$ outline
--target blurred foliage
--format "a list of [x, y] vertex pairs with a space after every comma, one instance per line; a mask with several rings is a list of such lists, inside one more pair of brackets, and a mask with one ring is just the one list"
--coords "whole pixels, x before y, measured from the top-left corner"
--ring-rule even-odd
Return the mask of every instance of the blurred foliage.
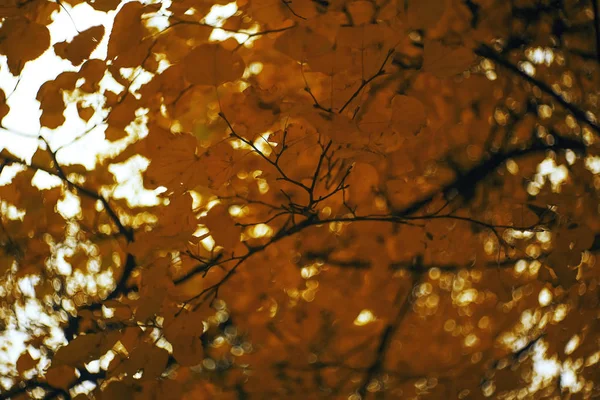
[[[13, 77], [48, 50], [74, 66], [39, 87], [40, 124], [39, 147], [30, 159], [4, 149], [0, 154], [0, 254], [1, 398], [192, 399], [362, 399], [593, 398], [600, 395], [599, 271], [595, 260], [600, 249], [599, 178], [600, 20], [597, 0], [239, 0], [235, 3], [190, 0], [152, 1], [11, 0], [0, 5], [0, 53]], [[65, 108], [75, 104], [80, 119], [101, 128], [115, 151], [95, 154], [94, 168], [61, 162], [61, 153], [90, 133], [91, 128], [58, 147], [53, 131], [70, 124]], [[113, 27], [91, 26], [68, 41], [53, 42], [48, 27], [55, 15], [83, 6], [115, 14]], [[118, 169], [132, 169], [135, 162], [143, 164], [143, 189], [152, 190], [154, 202], [141, 201], [141, 189], [124, 191]], [[9, 95], [0, 91], [0, 122], [10, 111]], [[47, 188], [34, 183], [39, 176], [56, 183]], [[14, 341], [24, 341], [24, 350], [15, 358]], [[217, 10], [232, 10], [221, 18], [208, 18]], [[100, 45], [105, 57], [90, 57]]]

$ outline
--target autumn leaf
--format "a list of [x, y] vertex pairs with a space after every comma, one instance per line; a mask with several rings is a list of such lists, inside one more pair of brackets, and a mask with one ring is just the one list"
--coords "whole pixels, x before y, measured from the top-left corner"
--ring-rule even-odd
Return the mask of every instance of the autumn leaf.
[[275, 43], [275, 48], [281, 52], [296, 60], [303, 62], [309, 60], [313, 57], [321, 56], [330, 51], [332, 47], [327, 38], [307, 27], [298, 27], [293, 29], [288, 30], [278, 37]]
[[197, 140], [194, 136], [185, 134], [174, 135], [157, 126], [153, 126], [149, 134], [147, 141], [147, 146], [149, 154], [155, 154], [160, 155], [153, 159], [146, 171], [148, 182], [157, 186], [165, 186], [177, 193], [184, 192], [187, 188], [208, 183], [208, 178], [206, 172], [201, 168], [201, 164], [199, 158], [196, 154]]
[[56, 54], [62, 58], [69, 60], [74, 65], [78, 65], [88, 58], [92, 52], [100, 43], [104, 34], [104, 26], [98, 25], [81, 32], [70, 42], [61, 42], [54, 44], [54, 50]]
[[118, 365], [116, 369], [112, 372], [116, 374], [125, 373], [129, 375], [135, 375], [138, 371], [143, 370], [142, 381], [153, 380], [160, 377], [167, 365], [169, 354], [166, 350], [156, 347], [149, 343], [144, 342], [135, 348], [129, 350], [129, 357]]
[[10, 108], [6, 103], [6, 96], [4, 91], [0, 89], [0, 122], [1, 124], [3, 118], [7, 115], [10, 110]]
[[228, 250], [232, 250], [239, 241], [239, 236], [241, 232], [241, 228], [237, 226], [228, 212], [226, 207], [222, 205], [217, 205], [210, 209], [207, 215], [200, 220], [209, 230], [211, 235], [215, 240], [216, 244], [222, 246]]
[[204, 357], [204, 351], [200, 337], [204, 331], [204, 325], [202, 322], [201, 314], [198, 312], [188, 312], [184, 311], [176, 317], [165, 327], [165, 336], [173, 344], [173, 355], [180, 364], [186, 366], [191, 366], [199, 364]]
[[449, 46], [435, 40], [425, 41], [424, 53], [423, 56], [424, 60], [423, 65], [423, 70], [441, 78], [447, 78], [461, 73], [470, 67], [473, 63], [475, 59], [473, 52], [469, 48], [461, 46]]
[[29, 20], [21, 16], [17, 16], [19, 17], [6, 19], [0, 28], [0, 54], [7, 56], [9, 71], [14, 75], [19, 75], [26, 63], [35, 59], [42, 55], [50, 45], [50, 35], [46, 26]]
[[36, 98], [40, 103], [40, 108], [42, 112], [40, 119], [41, 125], [51, 129], [57, 128], [65, 122], [64, 112], [66, 107], [63, 97], [63, 93], [71, 91], [75, 89], [76, 82], [78, 78], [76, 73], [72, 72], [63, 72], [57, 76], [54, 80], [44, 83], [40, 88], [37, 94]]
[[22, 374], [27, 371], [33, 368], [38, 364], [38, 360], [33, 359], [28, 351], [26, 351], [18, 358], [16, 366], [17, 366], [17, 370]]
[[81, 103], [77, 103], [77, 109], [79, 117], [86, 122], [88, 122], [94, 114], [95, 113], [95, 109], [93, 107], [89, 106], [85, 106]]
[[73, 382], [76, 378], [75, 368], [65, 365], [61, 366], [52, 366], [45, 372], [45, 376], [47, 381], [51, 386], [65, 390], [68, 390]]
[[145, 31], [140, 18], [143, 12], [143, 5], [139, 2], [129, 2], [120, 9], [115, 19], [108, 44], [108, 59], [116, 58], [121, 53], [129, 51], [136, 46], [142, 41]]
[[106, 12], [113, 10], [114, 10], [119, 6], [120, 2], [121, 1], [115, 0], [95, 0], [88, 3], [96, 10]]
[[446, 0], [408, 0], [406, 3], [408, 10], [407, 15], [407, 19], [410, 25], [416, 28], [422, 28], [426, 29], [435, 27], [443, 16], [446, 9]]
[[399, 95], [401, 96], [395, 96], [392, 100], [392, 113], [391, 124], [392, 128], [401, 133], [416, 135], [426, 123], [426, 116], [425, 109], [421, 102], [413, 97], [405, 96]]
[[204, 85], [212, 85], [217, 86], [223, 83], [234, 81], [240, 78], [244, 72], [245, 66], [244, 62], [238, 54], [227, 50], [218, 44], [204, 44], [193, 49], [184, 60], [184, 75], [187, 80], [193, 84]]
[[118, 332], [112, 332], [108, 334], [94, 333], [79, 336], [66, 345], [60, 348], [53, 357], [53, 366], [59, 366], [66, 365], [75, 367], [80, 366], [89, 361], [104, 354], [111, 349], [120, 336]]

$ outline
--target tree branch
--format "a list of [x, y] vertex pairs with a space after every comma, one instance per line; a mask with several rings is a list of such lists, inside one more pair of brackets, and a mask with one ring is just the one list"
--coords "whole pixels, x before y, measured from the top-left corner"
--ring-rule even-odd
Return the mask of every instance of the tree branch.
[[596, 133], [600, 135], [600, 126], [593, 119], [588, 116], [587, 112], [581, 109], [575, 105], [565, 100], [561, 95], [557, 93], [547, 84], [527, 74], [494, 50], [488, 45], [482, 44], [475, 50], [475, 54], [489, 59], [506, 68], [529, 83], [535, 85], [543, 92], [550, 96], [573, 115], [577, 120], [590, 126]]
[[380, 373], [384, 366], [388, 351], [391, 344], [393, 336], [401, 325], [404, 319], [410, 310], [411, 305], [413, 301], [413, 290], [420, 280], [420, 276], [416, 273], [412, 273], [410, 286], [407, 294], [404, 296], [394, 320], [384, 328], [383, 332], [380, 336], [379, 343], [375, 356], [375, 358], [369, 367], [357, 391], [362, 399], [366, 399], [367, 389], [371, 381]]

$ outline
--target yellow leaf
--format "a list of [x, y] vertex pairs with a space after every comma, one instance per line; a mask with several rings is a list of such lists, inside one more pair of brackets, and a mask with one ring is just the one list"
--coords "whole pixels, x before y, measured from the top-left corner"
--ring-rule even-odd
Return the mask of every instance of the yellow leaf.
[[96, 1], [86, 3], [88, 4], [94, 8], [94, 9], [99, 11], [106, 12], [114, 10], [121, 4], [121, 0], [94, 0]]
[[357, 26], [364, 25], [371, 22], [375, 14], [375, 10], [374, 3], [368, 1], [360, 0], [358, 1], [353, 1], [347, 5], [348, 11], [352, 17], [353, 24]]
[[159, 209], [157, 215], [159, 222], [159, 227], [152, 232], [164, 238], [174, 238], [187, 239], [193, 234], [197, 227], [197, 222], [194, 214], [192, 210], [192, 199], [190, 195], [186, 194], [182, 194], [172, 196], [168, 205]]

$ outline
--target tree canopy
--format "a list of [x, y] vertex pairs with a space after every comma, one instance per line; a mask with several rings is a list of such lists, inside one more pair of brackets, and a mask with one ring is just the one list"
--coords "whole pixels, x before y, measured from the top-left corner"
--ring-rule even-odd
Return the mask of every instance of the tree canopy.
[[[476, 399], [593, 398], [600, 395], [599, 265], [600, 237], [600, 15], [598, 0], [202, 0], [8, 0], [0, 5], [0, 68], [6, 80], [0, 92], [0, 399], [317, 399]], [[31, 71], [50, 67], [50, 60], [61, 68], [57, 75], [35, 86], [37, 114], [23, 111], [16, 98], [22, 87], [34, 84]], [[13, 115], [28, 123], [39, 118], [39, 131], [27, 132], [7, 120]], [[77, 9], [103, 16], [104, 20], [77, 20]], [[12, 141], [20, 138], [33, 146], [16, 149]], [[55, 32], [60, 28], [76, 32], [65, 39]]]

